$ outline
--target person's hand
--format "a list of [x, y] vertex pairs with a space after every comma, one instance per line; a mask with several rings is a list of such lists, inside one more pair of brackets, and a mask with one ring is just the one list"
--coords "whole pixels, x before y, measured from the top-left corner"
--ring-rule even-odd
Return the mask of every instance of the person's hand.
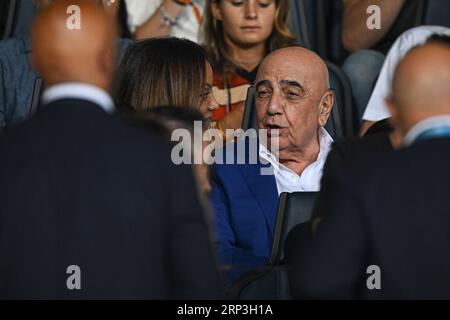
[[165, 0], [162, 3], [162, 7], [163, 5], [164, 9], [169, 16], [175, 20], [179, 15], [181, 11], [182, 6], [175, 1], [173, 0]]
[[171, 26], [164, 22], [164, 20], [161, 15], [161, 8], [164, 8], [163, 13], [173, 21], [175, 21], [179, 15], [181, 11], [182, 7], [173, 0], [163, 0], [160, 7], [148, 18], [148, 20], [141, 25], [137, 26], [133, 34], [133, 39], [138, 40], [155, 37], [162, 37], [170, 35], [171, 30]]

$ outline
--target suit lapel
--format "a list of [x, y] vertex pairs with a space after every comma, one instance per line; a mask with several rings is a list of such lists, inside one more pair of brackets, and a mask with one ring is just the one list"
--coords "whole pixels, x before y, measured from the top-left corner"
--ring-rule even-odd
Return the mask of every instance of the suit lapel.
[[249, 189], [255, 198], [264, 214], [265, 219], [273, 237], [275, 228], [278, 200], [278, 193], [275, 178], [273, 174], [269, 175], [261, 175], [261, 168], [268, 167], [259, 163], [258, 164], [238, 166], [247, 184]]

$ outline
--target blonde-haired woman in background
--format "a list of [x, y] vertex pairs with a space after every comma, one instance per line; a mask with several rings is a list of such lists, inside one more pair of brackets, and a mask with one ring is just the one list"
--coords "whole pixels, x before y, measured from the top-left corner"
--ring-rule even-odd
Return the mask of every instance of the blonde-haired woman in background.
[[250, 85], [255, 79], [257, 68], [266, 55], [280, 48], [295, 45], [295, 37], [288, 28], [289, 6], [289, 1], [283, 0], [211, 0], [206, 4], [205, 13], [200, 40], [205, 47], [213, 65], [214, 75], [214, 94], [220, 106], [214, 113], [213, 119], [220, 130], [231, 129], [237, 129], [241, 127], [247, 90]]

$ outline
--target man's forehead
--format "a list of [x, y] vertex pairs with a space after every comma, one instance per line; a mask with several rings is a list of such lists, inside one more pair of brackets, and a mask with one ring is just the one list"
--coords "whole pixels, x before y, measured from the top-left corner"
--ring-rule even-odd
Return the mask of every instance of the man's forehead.
[[266, 59], [261, 65], [258, 71], [255, 83], [264, 80], [269, 80], [272, 84], [279, 83], [283, 80], [290, 80], [297, 81], [303, 84], [318, 81], [322, 76], [324, 65], [321, 59], [313, 53], [303, 48], [287, 48], [271, 54]]
[[308, 77], [304, 73], [297, 70], [289, 69], [284, 70], [280, 68], [281, 69], [268, 70], [266, 69], [259, 72], [255, 80], [255, 84], [262, 83], [274, 85], [277, 84], [282, 85], [286, 85], [298, 83], [304, 85], [307, 81]]
[[300, 81], [307, 77], [309, 71], [307, 66], [298, 63], [286, 61], [279, 63], [271, 63], [270, 62], [262, 65], [258, 71], [257, 78], [256, 76], [257, 81], [264, 79], [278, 82], [282, 80], [291, 80]]

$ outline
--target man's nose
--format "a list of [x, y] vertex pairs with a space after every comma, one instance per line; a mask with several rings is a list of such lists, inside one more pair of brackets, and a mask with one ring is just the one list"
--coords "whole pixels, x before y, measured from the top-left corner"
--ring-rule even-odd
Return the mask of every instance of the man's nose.
[[248, 0], [250, 1], [245, 1], [245, 18], [248, 19], [254, 20], [257, 19], [257, 5], [256, 0]]
[[282, 98], [280, 94], [276, 92], [275, 91], [272, 95], [268, 105], [267, 112], [267, 114], [271, 116], [275, 115], [280, 114], [283, 112], [283, 102]]

